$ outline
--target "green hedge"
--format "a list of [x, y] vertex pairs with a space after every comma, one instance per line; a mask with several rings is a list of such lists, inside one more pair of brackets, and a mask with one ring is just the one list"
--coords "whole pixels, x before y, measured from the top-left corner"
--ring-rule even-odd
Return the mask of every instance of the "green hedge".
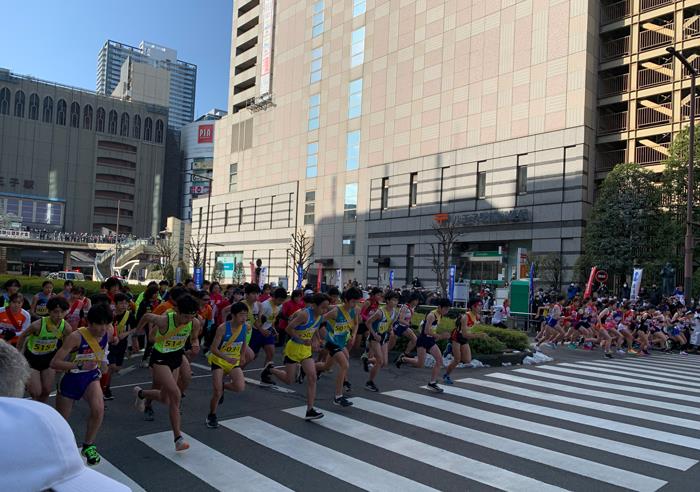
[[470, 346], [474, 358], [478, 358], [475, 354], [487, 355], [503, 353], [508, 347], [500, 339], [490, 336], [483, 338], [475, 338], [470, 340]]
[[[47, 279], [43, 277], [11, 275], [11, 274], [0, 275], [0, 288], [8, 279], [17, 279], [21, 284], [21, 292], [27, 295], [33, 295], [41, 291], [41, 285]], [[88, 296], [99, 293], [100, 282], [92, 281], [74, 281], [74, 285], [84, 287]], [[140, 293], [145, 290], [146, 286], [137, 284], [129, 284], [129, 289], [135, 297]], [[54, 284], [54, 291], [59, 292], [62, 288], [63, 280], [59, 279], [50, 279]]]
[[528, 337], [524, 332], [512, 329], [508, 329], [500, 328], [489, 325], [480, 325], [473, 328], [473, 332], [480, 333], [486, 333], [489, 337], [497, 339], [505, 345], [509, 349], [518, 350], [522, 351], [529, 347], [529, 341]]

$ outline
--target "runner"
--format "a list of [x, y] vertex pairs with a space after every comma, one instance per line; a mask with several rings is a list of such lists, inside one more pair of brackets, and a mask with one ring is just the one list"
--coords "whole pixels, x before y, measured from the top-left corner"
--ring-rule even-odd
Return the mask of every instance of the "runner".
[[360, 310], [360, 320], [358, 328], [358, 333], [359, 337], [356, 337], [355, 344], [356, 348], [360, 346], [363, 347], [364, 351], [361, 357], [365, 372], [369, 372], [368, 361], [369, 355], [367, 342], [369, 334], [369, 326], [366, 321], [372, 316], [379, 306], [383, 293], [382, 289], [375, 287], [370, 292], [369, 298], [365, 300]]
[[[138, 307], [136, 314], [136, 322], [140, 321], [144, 314], [152, 312], [159, 306], [160, 302], [158, 287], [155, 283], [147, 288], [143, 294], [143, 298]], [[152, 350], [153, 345], [148, 336], [150, 327], [148, 324], [144, 326], [143, 333], [145, 337], [145, 348], [140, 366], [144, 368], [148, 367], [148, 363]]]
[[117, 293], [114, 298], [115, 302], [114, 329], [111, 334], [108, 355], [109, 368], [102, 377], [101, 380], [104, 396], [104, 400], [114, 400], [110, 386], [112, 376], [120, 371], [123, 364], [128, 342], [128, 336], [136, 326], [136, 320], [134, 315], [129, 309], [129, 299], [124, 293]]
[[352, 347], [358, 328], [358, 317], [356, 313], [356, 305], [362, 298], [362, 292], [356, 288], [350, 288], [342, 295], [343, 303], [332, 307], [324, 316], [325, 324], [325, 347], [330, 356], [324, 363], [315, 363], [317, 373], [328, 371], [337, 363], [338, 369], [335, 379], [335, 394], [333, 404], [345, 407], [353, 405], [344, 395], [342, 390], [351, 391], [351, 385], [347, 380], [347, 374], [349, 366], [349, 360], [348, 347]]
[[427, 314], [420, 326], [420, 334], [417, 341], [417, 357], [410, 358], [402, 355], [397, 362], [397, 368], [405, 363], [420, 368], [424, 367], [426, 355], [429, 353], [435, 360], [435, 364], [432, 369], [431, 375], [431, 379], [427, 385], [429, 389], [438, 393], [445, 391], [437, 385], [437, 379], [440, 369], [443, 364], [443, 360], [441, 352], [437, 344], [437, 340], [451, 337], [451, 332], [438, 334], [436, 331], [441, 320], [448, 313], [452, 303], [447, 299], [444, 298], [437, 301], [437, 308]]
[[199, 306], [198, 302], [191, 295], [185, 294], [177, 298], [175, 311], [160, 315], [150, 313], [143, 316], [137, 327], [138, 330], [150, 322], [155, 328], [148, 337], [155, 343], [150, 360], [153, 376], [153, 384], [156, 389], [144, 390], [139, 386], [134, 387], [135, 406], [138, 411], [145, 413], [146, 399], [159, 401], [169, 406], [170, 420], [173, 432], [176, 452], [188, 449], [189, 445], [181, 435], [180, 424], [180, 407], [181, 393], [177, 383], [178, 375], [182, 364], [185, 344], [188, 338], [192, 345], [192, 350], [195, 355], [199, 352], [199, 344], [198, 337], [200, 326], [196, 316]]
[[260, 304], [259, 328], [252, 330], [252, 335], [250, 339], [250, 346], [255, 358], [262, 347], [265, 352], [265, 365], [273, 361], [274, 355], [274, 349], [276, 338], [276, 332], [274, 325], [281, 309], [281, 305], [285, 302], [287, 295], [286, 289], [279, 287], [274, 290], [271, 297]]
[[65, 280], [63, 283], [63, 288], [60, 294], [58, 295], [62, 295], [66, 300], [70, 301], [71, 297], [71, 294], [74, 287], [74, 285], [73, 281], [69, 280]]
[[315, 337], [323, 316], [329, 305], [328, 297], [319, 293], [311, 296], [309, 306], [295, 313], [286, 329], [289, 339], [284, 350], [284, 360], [285, 366], [284, 370], [276, 369], [272, 363], [266, 365], [261, 375], [261, 382], [268, 384], [273, 384], [271, 374], [286, 384], [291, 384], [295, 373], [300, 366], [306, 372], [307, 388], [307, 408], [305, 420], [321, 419], [324, 415], [313, 407], [315, 399], [317, 381], [315, 363], [312, 357], [312, 339]]
[[[216, 411], [221, 400], [225, 389], [235, 392], [242, 392], [245, 387], [244, 375], [240, 367], [240, 358], [247, 345], [246, 338], [247, 327], [246, 323], [248, 308], [245, 304], [239, 302], [231, 306], [231, 320], [225, 322], [216, 329], [210, 353], [206, 356], [211, 366], [213, 391], [210, 403], [210, 411], [206, 421], [207, 428], [218, 428], [218, 422]], [[226, 377], [231, 379], [224, 383]]]
[[89, 414], [85, 438], [82, 445], [82, 455], [86, 457], [88, 465], [97, 465], [101, 458], [95, 446], [95, 439], [102, 422], [104, 414], [104, 405], [103, 396], [99, 381], [102, 369], [107, 369], [107, 353], [108, 334], [112, 329], [112, 313], [110, 307], [104, 304], [92, 306], [87, 315], [88, 326], [71, 333], [56, 353], [51, 362], [51, 369], [65, 372], [60, 384], [56, 402], [56, 409], [67, 421], [70, 416], [74, 402], [85, 398], [89, 406]]
[[280, 313], [278, 316], [278, 325], [280, 331], [278, 335], [279, 338], [277, 344], [279, 346], [284, 346], [287, 337], [286, 334], [286, 327], [293, 314], [305, 307], [303, 300], [303, 292], [301, 289], [297, 289], [291, 292], [290, 298], [282, 305]]
[[464, 314], [459, 316], [455, 321], [455, 328], [452, 330], [450, 338], [453, 359], [448, 366], [443, 377], [443, 382], [448, 385], [453, 384], [450, 374], [460, 363], [470, 364], [472, 360], [471, 348], [468, 341], [473, 338], [485, 338], [488, 336], [484, 333], [472, 333], [471, 329], [480, 322], [480, 313], [482, 305], [480, 299], [471, 299], [468, 304], [468, 311]]
[[395, 365], [401, 356], [410, 356], [415, 348], [417, 340], [417, 336], [411, 327], [413, 314], [420, 301], [418, 294], [414, 293], [409, 298], [408, 302], [399, 307], [398, 316], [397, 320], [393, 328], [389, 344], [389, 352], [393, 349], [397, 342], [398, 338], [403, 336], [409, 339], [403, 354], [399, 354], [394, 361]]
[[68, 301], [69, 305], [69, 309], [65, 319], [71, 326], [73, 330], [74, 330], [87, 325], [85, 315], [89, 310], [90, 304], [89, 300], [84, 297], [84, 287], [78, 286], [71, 289], [70, 298]]
[[[247, 322], [248, 330], [246, 336], [246, 342], [247, 346], [243, 352], [242, 357], [241, 367], [245, 367], [249, 363], [254, 360], [255, 354], [250, 346], [253, 332], [259, 330], [261, 326], [260, 313], [260, 304], [257, 302], [260, 294], [260, 287], [256, 284], [248, 284], [245, 288], [245, 296], [243, 302], [248, 308], [248, 313]], [[231, 308], [231, 305], [222, 309], [224, 320], [228, 319]]]
[[[64, 318], [68, 309], [68, 304], [62, 296], [56, 296], [47, 302], [48, 315], [32, 323], [21, 334], [18, 341], [18, 350], [25, 355], [31, 369], [31, 375], [26, 388], [33, 400], [47, 403], [55, 382], [55, 371], [51, 367], [51, 362], [60, 345], [71, 332], [70, 326], [65, 323]], [[13, 308], [21, 305], [20, 294], [15, 294], [9, 309], [4, 313], [11, 319], [25, 315], [13, 313]], [[25, 320], [29, 320], [28, 314]]]
[[26, 301], [21, 293], [17, 292], [10, 295], [10, 301], [5, 308], [0, 308], [0, 332], [3, 339], [7, 341], [10, 345], [18, 346], [19, 336], [29, 327], [31, 319], [30, 313], [22, 307]]
[[390, 290], [384, 297], [386, 305], [377, 309], [366, 321], [366, 324], [371, 327], [369, 340], [370, 348], [370, 354], [369, 361], [372, 361], [369, 378], [365, 385], [365, 389], [375, 392], [380, 391], [374, 382], [381, 368], [388, 365], [388, 343], [392, 328], [397, 317], [396, 307], [398, 304], [399, 295], [395, 292]]
[[30, 314], [35, 318], [39, 318], [47, 315], [48, 313], [47, 303], [49, 299], [53, 297], [53, 283], [49, 280], [47, 280], [42, 283], [42, 291], [35, 294], [32, 300], [30, 311]]

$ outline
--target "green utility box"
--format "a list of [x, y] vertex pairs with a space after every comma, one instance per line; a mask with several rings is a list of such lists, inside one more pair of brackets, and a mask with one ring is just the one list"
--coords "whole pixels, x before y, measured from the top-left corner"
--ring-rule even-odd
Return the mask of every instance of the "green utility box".
[[510, 285], [510, 310], [513, 315], [526, 315], [530, 312], [529, 299], [529, 280], [513, 280]]

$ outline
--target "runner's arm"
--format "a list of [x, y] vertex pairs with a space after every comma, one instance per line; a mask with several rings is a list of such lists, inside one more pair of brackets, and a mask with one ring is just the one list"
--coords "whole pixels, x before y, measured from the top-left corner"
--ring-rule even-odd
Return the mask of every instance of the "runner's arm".
[[37, 320], [29, 325], [22, 333], [19, 337], [17, 343], [17, 350], [22, 354], [24, 350], [24, 344], [26, 343], [26, 339], [30, 334], [34, 334], [39, 333], [41, 325], [41, 320]]
[[[226, 323], [224, 322], [217, 327], [210, 349], [210, 352], [214, 355], [220, 358], [228, 361], [233, 363], [232, 359], [227, 356], [219, 350], [223, 336], [226, 330]], [[243, 351], [240, 353], [244, 353]]]
[[66, 339], [54, 356], [50, 364], [50, 367], [55, 370], [64, 372], [68, 372], [78, 367], [76, 362], [67, 361], [66, 359], [72, 350], [76, 349], [79, 345], [80, 341], [80, 332], [72, 332]]
[[378, 342], [381, 338], [378, 333], [373, 330], [372, 325], [373, 322], [380, 319], [382, 315], [381, 309], [377, 309], [365, 322], [371, 336]]
[[192, 330], [190, 336], [190, 340], [192, 347], [192, 353], [196, 356], [199, 352], [200, 348], [199, 339], [199, 335], [201, 331], [201, 324], [199, 320], [195, 318], [192, 322]]
[[35, 316], [36, 316], [36, 312], [35, 312], [37, 304], [38, 304], [38, 298], [36, 294], [32, 297], [32, 300], [30, 308], [30, 313]]
[[[289, 336], [289, 337], [296, 341], [297, 339], [295, 332], [295, 328], [306, 323], [309, 321], [306, 309], [295, 312], [285, 330]], [[312, 345], [311, 339], [303, 342], [304, 345]]]

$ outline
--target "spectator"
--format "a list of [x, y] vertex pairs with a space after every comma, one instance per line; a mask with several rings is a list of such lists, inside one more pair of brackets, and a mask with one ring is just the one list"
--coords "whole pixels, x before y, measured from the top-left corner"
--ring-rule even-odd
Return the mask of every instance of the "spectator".
[[575, 297], [580, 294], [581, 290], [579, 286], [575, 283], [573, 281], [569, 286], [567, 290], [567, 300], [571, 301]]
[[507, 328], [505, 322], [510, 315], [509, 300], [505, 298], [501, 306], [494, 306], [494, 312], [492, 320], [492, 325], [503, 328]]

